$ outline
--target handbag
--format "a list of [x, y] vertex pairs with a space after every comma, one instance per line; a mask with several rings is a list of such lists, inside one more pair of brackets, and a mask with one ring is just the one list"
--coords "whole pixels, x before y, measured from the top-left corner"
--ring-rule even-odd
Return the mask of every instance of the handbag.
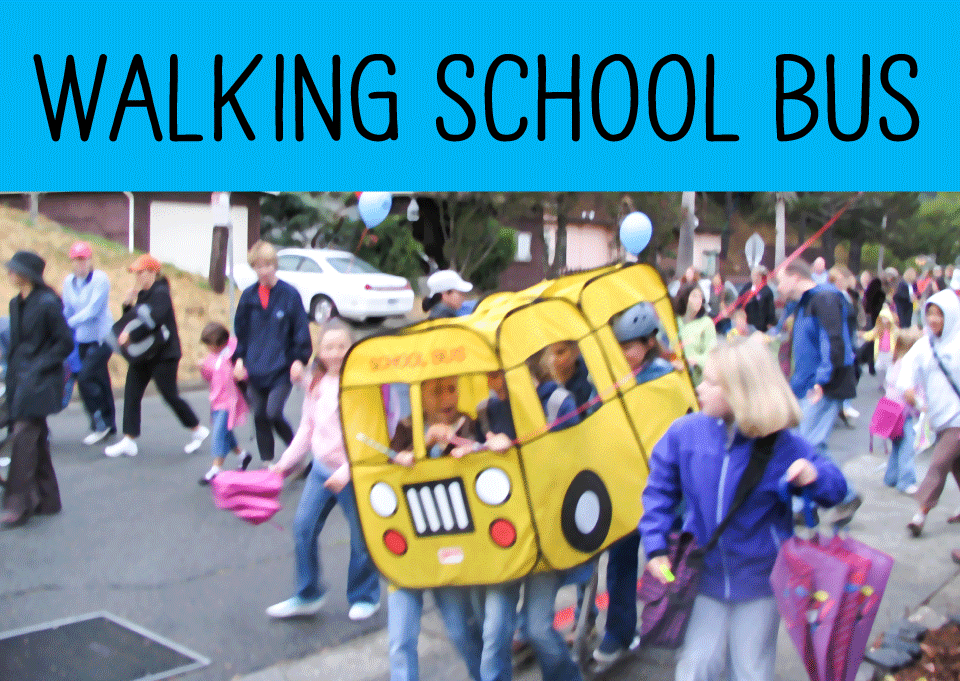
[[906, 406], [885, 396], [880, 398], [871, 419], [869, 430], [871, 436], [870, 451], [873, 452], [873, 436], [875, 435], [884, 439], [895, 440], [902, 437], [907, 414]]
[[[133, 306], [127, 310], [113, 326], [113, 336], [109, 341], [115, 351], [122, 355], [129, 363], [134, 364], [147, 362], [155, 359], [163, 346], [170, 339], [170, 332], [166, 325], [156, 325], [151, 328], [138, 314], [138, 306]], [[121, 346], [117, 340], [124, 331], [130, 337], [130, 341], [125, 345]]]
[[773, 446], [778, 433], [774, 433], [757, 440], [750, 460], [739, 482], [730, 508], [704, 547], [698, 547], [694, 536], [688, 532], [671, 535], [669, 539], [668, 555], [675, 580], [665, 584], [645, 570], [638, 588], [638, 598], [644, 604], [640, 619], [640, 645], [674, 649], [683, 643], [694, 601], [699, 591], [700, 576], [705, 555], [714, 548], [736, 512], [758, 485], [773, 454]]

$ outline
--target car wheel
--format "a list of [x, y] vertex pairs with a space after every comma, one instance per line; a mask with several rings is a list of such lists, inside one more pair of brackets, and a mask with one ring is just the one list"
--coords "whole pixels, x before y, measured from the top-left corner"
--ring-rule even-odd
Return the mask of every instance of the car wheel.
[[314, 297], [311, 303], [310, 316], [311, 320], [319, 324], [323, 324], [333, 317], [338, 316], [336, 306], [330, 298], [324, 295], [319, 295]]
[[369, 325], [377, 326], [381, 324], [385, 321], [386, 317], [380, 316], [371, 316], [366, 318], [365, 323]]
[[612, 501], [604, 483], [594, 471], [583, 470], [574, 477], [564, 497], [561, 510], [561, 528], [565, 538], [573, 548], [584, 553], [592, 553], [602, 546], [609, 532], [612, 519]]

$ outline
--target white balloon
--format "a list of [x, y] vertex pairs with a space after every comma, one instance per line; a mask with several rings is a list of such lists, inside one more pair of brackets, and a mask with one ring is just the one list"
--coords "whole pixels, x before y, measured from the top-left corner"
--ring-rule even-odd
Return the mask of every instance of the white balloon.
[[649, 243], [652, 236], [652, 224], [648, 216], [641, 212], [636, 211], [627, 215], [622, 222], [620, 228], [620, 240], [626, 250], [634, 255], [638, 255]]
[[361, 218], [368, 229], [373, 229], [385, 220], [390, 210], [392, 203], [392, 194], [388, 192], [362, 192], [358, 201], [358, 210]]

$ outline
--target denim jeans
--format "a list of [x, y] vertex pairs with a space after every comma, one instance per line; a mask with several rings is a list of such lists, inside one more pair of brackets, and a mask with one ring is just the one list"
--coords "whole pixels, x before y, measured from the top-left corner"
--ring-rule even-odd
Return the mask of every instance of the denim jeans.
[[[827, 440], [833, 429], [842, 406], [842, 400], [830, 398], [825, 396], [816, 402], [811, 404], [807, 397], [800, 401], [803, 417], [798, 429], [799, 434], [819, 453], [829, 457], [827, 446]], [[843, 501], [848, 502], [856, 497], [857, 493], [851, 482], [847, 479], [847, 494]], [[798, 499], [794, 500], [794, 510], [797, 510]]]
[[100, 343], [77, 343], [78, 353], [81, 360], [81, 367], [76, 376], [77, 386], [86, 411], [91, 420], [91, 430], [101, 432], [105, 430], [116, 430], [115, 405], [108, 364], [113, 349], [107, 342]]
[[[419, 681], [419, 670], [417, 649], [423, 605], [423, 589], [392, 589], [388, 598], [388, 622], [390, 669], [390, 681]], [[481, 681], [480, 665], [483, 645], [480, 625], [471, 605], [471, 587], [444, 587], [432, 590], [434, 600], [446, 627], [448, 636], [466, 665], [469, 676], [474, 681]]]
[[915, 435], [914, 418], [908, 416], [904, 423], [902, 437], [892, 441], [892, 448], [888, 461], [884, 479], [885, 484], [903, 491], [916, 483], [914, 439]]
[[318, 536], [333, 505], [338, 502], [350, 526], [350, 554], [347, 584], [347, 598], [351, 605], [360, 602], [378, 603], [380, 599], [380, 588], [379, 575], [368, 553], [360, 527], [352, 483], [348, 483], [340, 492], [335, 494], [323, 486], [330, 473], [315, 463], [308, 477], [294, 518], [294, 529], [297, 587], [297, 593], [301, 598], [312, 600], [321, 596], [324, 590], [321, 586], [322, 573], [319, 557]]
[[510, 681], [512, 677], [512, 644], [513, 634], [516, 624], [516, 611], [520, 593], [520, 581], [477, 588], [483, 608], [481, 617], [482, 625], [482, 650], [480, 664], [481, 681]]
[[578, 667], [572, 660], [568, 649], [563, 639], [553, 627], [556, 596], [565, 576], [563, 571], [534, 573], [525, 579], [523, 608], [526, 616], [528, 638], [537, 655], [543, 681], [582, 681], [582, 676]]
[[211, 432], [210, 436], [211, 442], [211, 453], [214, 458], [223, 458], [230, 452], [238, 447], [237, 441], [232, 431], [228, 429], [229, 417], [229, 410], [211, 410]]
[[610, 545], [606, 573], [606, 583], [609, 599], [604, 640], [611, 639], [624, 648], [628, 648], [636, 635], [637, 621], [637, 583], [638, 579], [640, 534], [636, 531]]

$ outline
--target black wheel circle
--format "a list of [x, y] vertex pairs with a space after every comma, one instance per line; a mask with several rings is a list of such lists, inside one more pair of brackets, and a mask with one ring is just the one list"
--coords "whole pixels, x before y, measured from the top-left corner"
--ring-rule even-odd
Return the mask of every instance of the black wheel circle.
[[[612, 519], [612, 501], [603, 481], [594, 471], [584, 470], [575, 476], [564, 497], [561, 509], [561, 528], [565, 538], [573, 548], [584, 553], [592, 553], [602, 546], [609, 533]], [[585, 509], [589, 511], [587, 519], [583, 517]], [[582, 511], [578, 524], [578, 507]]]
[[310, 316], [311, 320], [322, 325], [330, 319], [337, 316], [337, 310], [335, 305], [331, 299], [324, 295], [319, 295], [314, 297], [311, 303]]

